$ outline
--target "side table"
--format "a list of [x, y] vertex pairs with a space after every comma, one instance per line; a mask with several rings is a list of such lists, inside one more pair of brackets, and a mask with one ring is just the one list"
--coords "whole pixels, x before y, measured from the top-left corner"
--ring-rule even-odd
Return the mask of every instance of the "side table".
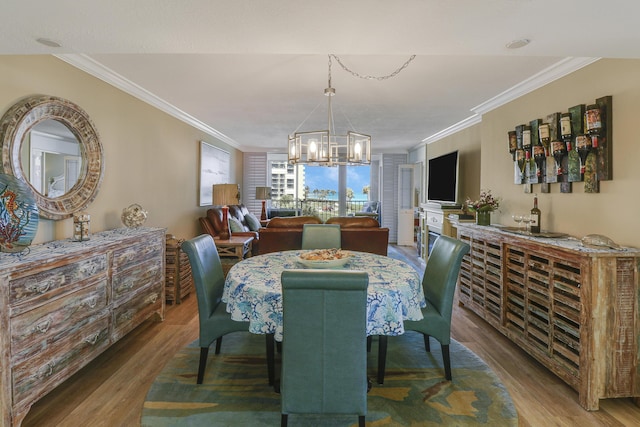
[[224, 240], [218, 239], [214, 239], [221, 261], [225, 278], [232, 266], [246, 257], [250, 257], [251, 255], [252, 243], [255, 237], [249, 236], [235, 236], [231, 235], [230, 239]]
[[248, 236], [231, 236], [228, 240], [214, 239], [220, 257], [232, 257], [241, 260], [247, 257], [251, 256], [251, 250], [254, 237]]

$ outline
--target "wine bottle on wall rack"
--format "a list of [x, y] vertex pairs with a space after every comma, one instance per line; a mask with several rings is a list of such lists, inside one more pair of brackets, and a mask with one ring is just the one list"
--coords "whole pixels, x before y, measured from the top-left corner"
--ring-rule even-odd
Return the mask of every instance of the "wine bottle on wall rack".
[[520, 182], [518, 183], [524, 183], [525, 173], [526, 162], [525, 151], [519, 148], [516, 152], [516, 159], [517, 163], [520, 173]]
[[585, 112], [585, 124], [587, 132], [591, 138], [592, 145], [593, 149], [598, 148], [598, 138], [602, 130], [602, 116], [600, 108], [597, 104], [593, 104], [588, 106]]
[[527, 125], [523, 125], [522, 136], [522, 148], [526, 151], [530, 151], [532, 143], [531, 132], [531, 127]]
[[512, 156], [514, 161], [515, 161], [515, 153], [518, 147], [517, 146], [517, 142], [516, 131], [509, 131], [508, 134], [508, 138], [509, 152], [510, 152]]
[[562, 161], [567, 152], [565, 144], [563, 141], [556, 140], [551, 143], [552, 150], [552, 154], [556, 162], [557, 168], [557, 175], [559, 176], [563, 174]]
[[534, 206], [530, 212], [530, 230], [532, 234], [536, 234], [540, 233], [541, 227], [541, 220], [540, 222], [541, 212], [538, 207], [538, 203], [537, 194], [534, 194]]
[[591, 139], [588, 135], [580, 134], [576, 138], [576, 147], [578, 154], [580, 158], [580, 172], [582, 176], [584, 176], [585, 170], [586, 161], [587, 157], [591, 151], [592, 147], [592, 143]]
[[549, 155], [550, 141], [550, 126], [548, 123], [544, 123], [539, 126], [539, 137], [545, 151], [545, 155], [547, 156]]
[[537, 172], [538, 182], [542, 183], [543, 172], [543, 168], [546, 162], [546, 157], [543, 145], [534, 145], [533, 148], [534, 158], [537, 168]]

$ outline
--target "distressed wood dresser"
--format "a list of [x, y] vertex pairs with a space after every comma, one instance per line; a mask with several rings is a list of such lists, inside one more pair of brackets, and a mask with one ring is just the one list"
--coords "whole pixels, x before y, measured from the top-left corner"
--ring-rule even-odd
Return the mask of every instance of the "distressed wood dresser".
[[1, 427], [19, 426], [34, 402], [49, 392], [142, 322], [153, 315], [159, 320], [164, 320], [165, 228], [121, 228], [93, 234], [89, 241], [75, 242], [68, 240], [57, 241], [31, 246], [26, 254], [0, 254], [0, 382]]
[[458, 296], [460, 303], [473, 311], [509, 338], [577, 391], [581, 406], [588, 410], [598, 410], [599, 399], [619, 397], [640, 397], [640, 291], [639, 282], [640, 250], [631, 248], [623, 250], [584, 248], [577, 239], [536, 238], [505, 232], [493, 227], [458, 224], [458, 238], [470, 244], [472, 250], [464, 258], [459, 279]]

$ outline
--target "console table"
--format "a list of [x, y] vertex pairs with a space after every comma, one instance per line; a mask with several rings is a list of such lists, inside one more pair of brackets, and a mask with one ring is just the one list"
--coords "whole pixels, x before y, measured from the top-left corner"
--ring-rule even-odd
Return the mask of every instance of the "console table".
[[69, 240], [56, 241], [31, 246], [25, 254], [0, 254], [0, 427], [19, 426], [33, 404], [142, 322], [154, 315], [159, 321], [164, 319], [165, 229], [140, 227], [133, 229], [122, 228], [93, 234], [88, 241], [76, 242]]
[[464, 258], [459, 279], [458, 294], [460, 303], [477, 314], [527, 352], [577, 391], [581, 406], [588, 410], [598, 410], [599, 399], [619, 397], [640, 397], [640, 309], [640, 288], [639, 284], [640, 250], [631, 248], [621, 250], [585, 248], [576, 238], [541, 238], [518, 235], [492, 227], [458, 223], [458, 238], [470, 244], [472, 250]]

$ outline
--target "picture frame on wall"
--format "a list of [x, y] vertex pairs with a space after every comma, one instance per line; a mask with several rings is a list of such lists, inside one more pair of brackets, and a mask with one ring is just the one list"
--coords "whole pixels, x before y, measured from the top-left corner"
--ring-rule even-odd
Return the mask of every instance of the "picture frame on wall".
[[203, 141], [200, 141], [199, 187], [199, 206], [207, 206], [212, 205], [213, 189], [213, 185], [220, 184], [229, 183], [230, 165], [230, 153]]

